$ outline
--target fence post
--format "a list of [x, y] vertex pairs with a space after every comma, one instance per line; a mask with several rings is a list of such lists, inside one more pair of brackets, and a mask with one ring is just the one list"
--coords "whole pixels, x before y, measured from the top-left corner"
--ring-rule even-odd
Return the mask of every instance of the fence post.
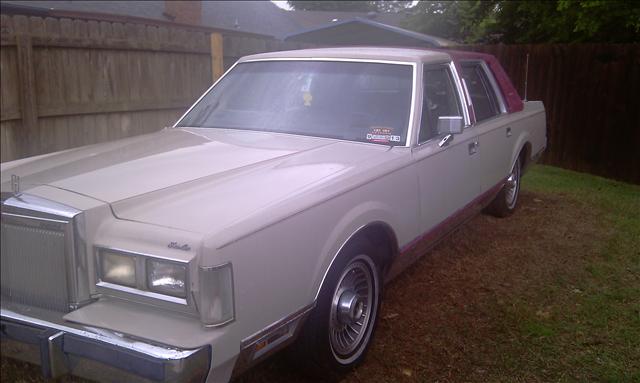
[[211, 45], [211, 55], [212, 77], [212, 82], [214, 82], [222, 75], [224, 71], [223, 56], [223, 39], [221, 33], [211, 33], [210, 37]]
[[18, 134], [18, 146], [17, 150], [21, 157], [32, 155], [32, 150], [38, 151], [31, 146], [38, 141], [37, 136], [38, 118], [37, 103], [35, 87], [35, 78], [33, 56], [33, 48], [31, 36], [20, 34], [16, 36], [19, 85], [20, 92], [22, 127]]

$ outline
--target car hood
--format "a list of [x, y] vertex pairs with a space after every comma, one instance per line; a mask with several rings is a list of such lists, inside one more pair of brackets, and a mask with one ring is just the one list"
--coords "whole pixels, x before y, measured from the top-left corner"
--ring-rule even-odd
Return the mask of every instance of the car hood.
[[217, 226], [223, 227], [262, 210], [347, 172], [363, 161], [389, 151], [388, 147], [382, 146], [284, 134], [230, 130], [187, 128], [183, 129], [169, 128], [156, 133], [72, 150], [25, 162], [19, 162], [2, 168], [2, 191], [10, 190], [11, 175], [19, 175], [22, 192], [39, 185], [47, 185], [81, 194], [109, 203], [118, 218], [126, 219], [200, 232], [209, 232]]

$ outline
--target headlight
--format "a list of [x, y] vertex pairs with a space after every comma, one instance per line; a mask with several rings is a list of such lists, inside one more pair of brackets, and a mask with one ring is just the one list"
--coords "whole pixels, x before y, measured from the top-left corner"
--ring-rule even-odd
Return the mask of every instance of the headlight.
[[159, 260], [151, 259], [147, 259], [146, 267], [147, 271], [147, 287], [150, 291], [182, 298], [186, 298], [186, 277], [187, 273], [185, 265]]
[[106, 282], [132, 287], [136, 287], [136, 270], [135, 266], [136, 262], [134, 257], [118, 253], [111, 252], [107, 250], [102, 250], [99, 255], [101, 276], [101, 279]]
[[233, 276], [231, 263], [213, 267], [199, 267], [200, 310], [201, 320], [205, 326], [219, 326], [234, 320]]

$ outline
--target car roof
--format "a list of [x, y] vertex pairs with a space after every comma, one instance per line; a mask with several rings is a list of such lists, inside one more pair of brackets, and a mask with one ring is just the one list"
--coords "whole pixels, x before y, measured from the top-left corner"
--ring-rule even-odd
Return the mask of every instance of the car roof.
[[239, 61], [246, 61], [266, 59], [290, 59], [292, 58], [329, 59], [381, 60], [388, 61], [411, 62], [444, 62], [451, 61], [451, 56], [445, 52], [434, 50], [415, 48], [377, 47], [353, 46], [355, 47], [337, 47], [295, 50], [264, 53], [242, 57]]

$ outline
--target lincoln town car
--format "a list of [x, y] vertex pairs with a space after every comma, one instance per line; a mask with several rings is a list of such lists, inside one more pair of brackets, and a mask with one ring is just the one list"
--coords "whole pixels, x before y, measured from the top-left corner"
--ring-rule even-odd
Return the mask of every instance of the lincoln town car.
[[540, 101], [523, 101], [495, 57], [471, 52], [401, 48], [343, 47], [268, 53], [243, 57], [215, 82], [173, 126], [145, 135], [7, 162], [1, 164], [2, 236], [1, 259], [1, 325], [3, 355], [37, 363], [47, 379], [69, 374], [107, 381], [229, 381], [284, 347], [313, 371], [337, 377], [362, 361], [374, 338], [384, 285], [419, 257], [424, 250], [481, 210], [505, 218], [517, 208], [521, 176], [546, 148], [545, 110]]

